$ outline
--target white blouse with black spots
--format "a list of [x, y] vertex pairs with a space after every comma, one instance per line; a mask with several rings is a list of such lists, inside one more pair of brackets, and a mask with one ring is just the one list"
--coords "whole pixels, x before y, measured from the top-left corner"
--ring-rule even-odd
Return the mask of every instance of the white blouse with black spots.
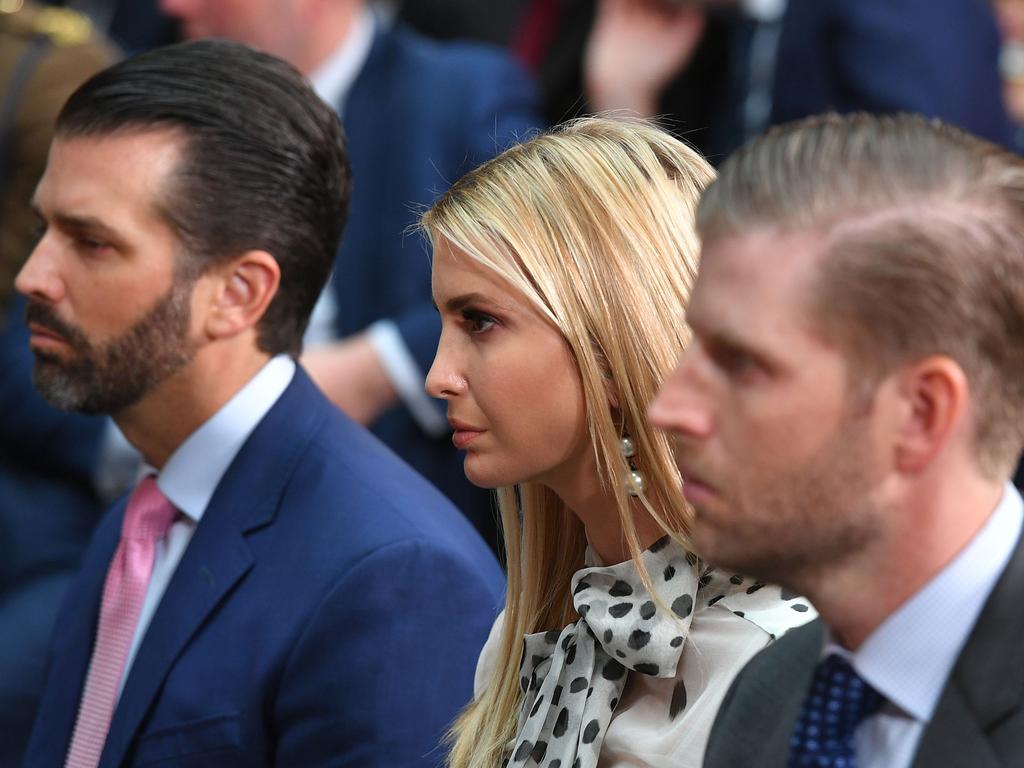
[[[576, 573], [572, 581], [575, 606], [583, 617], [575, 625], [527, 636], [521, 672], [524, 701], [517, 734], [507, 751], [509, 768], [557, 765], [570, 767], [577, 757], [580, 765], [601, 768], [700, 768], [708, 736], [718, 708], [734, 677], [751, 657], [775, 638], [817, 616], [804, 598], [742, 576], [706, 567], [666, 537], [643, 553], [643, 561], [653, 581], [659, 602], [671, 610], [656, 608], [631, 561], [607, 567], [592, 564]], [[475, 689], [477, 697], [492, 678], [504, 616], [500, 614], [477, 662]], [[597, 563], [593, 552], [588, 549], [586, 563]]]

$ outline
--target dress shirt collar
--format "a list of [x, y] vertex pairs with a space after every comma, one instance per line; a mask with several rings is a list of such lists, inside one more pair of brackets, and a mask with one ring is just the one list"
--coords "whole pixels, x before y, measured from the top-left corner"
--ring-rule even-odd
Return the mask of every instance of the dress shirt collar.
[[278, 355], [267, 362], [263, 368], [215, 414], [187, 438], [174, 452], [158, 476], [157, 485], [174, 506], [194, 522], [198, 523], [223, 476], [249, 436], [286, 389], [294, 376], [296, 364], [288, 355]]
[[823, 656], [834, 652], [848, 658], [855, 670], [889, 701], [919, 722], [929, 722], [958, 656], [991, 592], [1017, 546], [1024, 521], [1024, 504], [1015, 487], [1008, 483], [998, 506], [980, 531], [942, 571], [883, 622], [854, 653], [839, 646], [827, 632]]
[[365, 7], [357, 15], [346, 36], [339, 45], [316, 69], [310, 76], [313, 87], [319, 97], [337, 111], [340, 116], [349, 92], [368, 56], [373, 40], [376, 23], [372, 11]]

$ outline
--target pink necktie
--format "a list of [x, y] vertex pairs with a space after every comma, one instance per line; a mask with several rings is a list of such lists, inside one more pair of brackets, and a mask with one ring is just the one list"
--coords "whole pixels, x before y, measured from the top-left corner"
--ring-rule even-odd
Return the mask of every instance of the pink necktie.
[[156, 541], [165, 535], [176, 514], [175, 509], [159, 489], [154, 476], [148, 476], [139, 483], [128, 503], [124, 517], [120, 542], [109, 567], [103, 592], [97, 633], [90, 664], [65, 765], [69, 768], [95, 768], [99, 762], [112, 718], [123, 672], [152, 571]]

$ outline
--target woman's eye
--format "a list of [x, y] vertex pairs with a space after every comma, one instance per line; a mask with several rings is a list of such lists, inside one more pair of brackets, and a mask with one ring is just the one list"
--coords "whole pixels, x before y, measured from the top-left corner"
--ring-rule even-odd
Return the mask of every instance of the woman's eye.
[[470, 333], [475, 334], [481, 334], [487, 332], [496, 324], [496, 320], [488, 315], [477, 311], [465, 310], [462, 314]]

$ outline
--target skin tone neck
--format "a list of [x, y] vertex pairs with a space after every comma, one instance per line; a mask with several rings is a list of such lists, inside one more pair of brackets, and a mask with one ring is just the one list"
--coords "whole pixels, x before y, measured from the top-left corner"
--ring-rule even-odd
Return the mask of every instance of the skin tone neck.
[[193, 360], [181, 371], [164, 381], [137, 403], [113, 415], [113, 419], [128, 441], [140, 451], [148, 464], [159, 470], [182, 443], [245, 386], [269, 360], [269, 355], [255, 350], [255, 332], [251, 332], [225, 342], [208, 344], [198, 350]]
[[945, 456], [904, 487], [896, 500], [886, 508], [888, 520], [899, 521], [868, 547], [840, 563], [832, 563], [816, 572], [795, 574], [790, 585], [805, 595], [814, 605], [838, 642], [847, 649], [855, 650], [893, 613], [918, 592], [954, 559], [983, 527], [998, 504], [1003, 492], [1003, 483], [983, 478], [968, 461], [951, 461]]
[[349, 34], [357, 19], [365, 8], [364, 0], [347, 0], [343, 2], [332, 0], [327, 2], [319, 1], [311, 3], [306, 10], [304, 44], [295, 50], [291, 63], [308, 77], [337, 49]]
[[[557, 477], [545, 478], [541, 482], [557, 495], [584, 525], [588, 541], [602, 563], [606, 565], [618, 564], [630, 558], [630, 553], [623, 533], [613, 488], [603, 487], [599, 480], [596, 458], [589, 450], [576, 467], [561, 469]], [[641, 549], [646, 549], [665, 534], [639, 502], [632, 502], [633, 518]]]

